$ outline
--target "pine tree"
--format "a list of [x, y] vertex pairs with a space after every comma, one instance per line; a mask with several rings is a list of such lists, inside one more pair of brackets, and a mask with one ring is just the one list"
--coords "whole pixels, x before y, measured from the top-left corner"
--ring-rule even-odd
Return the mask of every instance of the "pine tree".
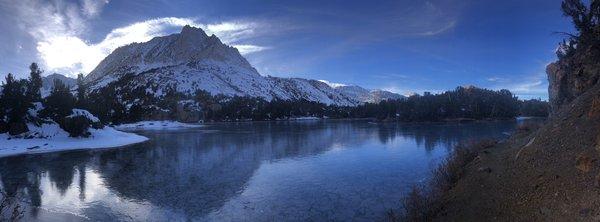
[[26, 89], [28, 86], [28, 80], [16, 80], [13, 75], [9, 73], [5, 79], [5, 83], [2, 90], [2, 97], [0, 98], [2, 106], [4, 110], [6, 122], [9, 128], [9, 132], [14, 135], [29, 131], [25, 123], [25, 118], [27, 114], [28, 109], [32, 107], [30, 100], [26, 97]]
[[44, 103], [44, 109], [42, 112], [42, 117], [49, 117], [60, 124], [63, 118], [71, 114], [73, 109], [75, 105], [75, 99], [71, 93], [69, 89], [61, 80], [55, 79], [54, 82], [54, 86], [49, 96], [45, 98]]
[[30, 70], [30, 74], [29, 81], [27, 87], [27, 98], [32, 102], [37, 102], [41, 101], [41, 95], [40, 90], [42, 86], [42, 76], [41, 78], [42, 71], [41, 71], [36, 63], [33, 63], [29, 66]]
[[84, 78], [83, 74], [79, 73], [77, 77], [77, 102], [76, 106], [79, 108], [86, 108], [87, 106], [86, 96], [87, 90], [86, 86], [84, 85], [83, 78]]
[[8, 131], [8, 126], [6, 118], [6, 113], [8, 106], [5, 101], [5, 96], [4, 92], [6, 88], [6, 87], [5, 83], [2, 83], [2, 92], [0, 92], [0, 134], [5, 133]]

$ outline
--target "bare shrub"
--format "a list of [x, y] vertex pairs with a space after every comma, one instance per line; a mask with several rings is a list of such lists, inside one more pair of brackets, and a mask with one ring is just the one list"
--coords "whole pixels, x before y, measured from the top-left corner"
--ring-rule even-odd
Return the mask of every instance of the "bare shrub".
[[23, 217], [24, 213], [24, 208], [21, 206], [20, 201], [20, 195], [18, 194], [10, 195], [5, 192], [1, 190], [0, 191], [0, 221], [17, 221]]
[[405, 196], [402, 202], [404, 206], [403, 214], [397, 215], [392, 211], [388, 212], [388, 221], [430, 221], [434, 215], [438, 212], [441, 206], [442, 197], [449, 191], [464, 174], [464, 167], [478, 156], [479, 151], [492, 147], [498, 143], [494, 140], [481, 140], [483, 141], [463, 143], [458, 144], [451, 153], [438, 167], [433, 170], [430, 182], [425, 187], [414, 186], [410, 192]]

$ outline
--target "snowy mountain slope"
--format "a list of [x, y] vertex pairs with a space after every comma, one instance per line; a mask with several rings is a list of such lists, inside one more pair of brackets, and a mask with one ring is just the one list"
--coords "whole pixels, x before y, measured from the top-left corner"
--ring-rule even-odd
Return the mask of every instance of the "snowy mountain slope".
[[347, 85], [349, 86], [343, 85], [345, 86], [339, 86], [335, 87], [336, 89], [337, 90], [346, 95], [349, 97], [354, 98], [362, 102], [370, 102], [371, 98], [370, 91], [361, 87], [352, 85]]
[[61, 74], [55, 73], [52, 74], [47, 76], [42, 77], [42, 85], [41, 94], [44, 98], [45, 97], [50, 94], [50, 92], [54, 86], [54, 80], [59, 80], [63, 83], [68, 87], [71, 88], [77, 85], [77, 80], [73, 78], [68, 77]]
[[42, 78], [42, 89], [45, 90], [50, 90], [53, 88], [54, 84], [54, 80], [57, 79], [61, 81], [63, 83], [70, 88], [76, 85], [77, 80], [57, 73], [53, 73], [53, 74], [43, 77]]
[[335, 89], [346, 95], [351, 98], [355, 98], [360, 101], [364, 103], [378, 103], [385, 100], [392, 100], [406, 98], [402, 95], [398, 94], [387, 91], [381, 90], [368, 90], [359, 86], [349, 85], [351, 86], [341, 86], [335, 87]]
[[406, 98], [405, 96], [387, 91], [383, 90], [373, 90], [370, 92], [371, 98], [372, 99], [365, 102], [369, 102], [376, 103], [385, 100], [392, 100]]
[[273, 83], [284, 90], [290, 99], [305, 99], [309, 101], [315, 101], [330, 105], [355, 106], [362, 103], [362, 102], [346, 95], [322, 82], [315, 80], [310, 80], [299, 78], [290, 78], [268, 77]]
[[192, 95], [198, 90], [204, 90], [214, 95], [259, 97], [267, 100], [280, 99], [284, 100], [293, 99], [301, 99], [335, 105], [352, 106], [373, 100], [373, 96], [360, 96], [332, 87], [321, 81], [296, 78], [289, 78], [267, 77], [260, 75], [235, 48], [225, 45], [215, 35], [207, 36], [203, 30], [189, 26], [185, 26], [180, 33], [156, 38], [144, 43], [135, 43], [124, 46], [117, 49], [103, 60], [85, 79], [92, 90], [98, 90], [111, 83], [124, 79], [128, 79], [127, 83], [121, 83], [129, 90], [135, 90], [141, 88], [146, 88], [146, 92], [160, 98], [169, 87], [176, 86], [177, 91]]

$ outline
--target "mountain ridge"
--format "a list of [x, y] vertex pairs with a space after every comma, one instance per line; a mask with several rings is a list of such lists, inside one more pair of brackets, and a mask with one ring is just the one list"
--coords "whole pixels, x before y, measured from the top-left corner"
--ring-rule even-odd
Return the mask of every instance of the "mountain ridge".
[[91, 72], [85, 78], [85, 82], [90, 85], [92, 90], [96, 90], [127, 75], [132, 75], [135, 82], [139, 86], [131, 86], [135, 88], [144, 85], [152, 85], [162, 90], [155, 91], [155, 96], [160, 96], [166, 88], [174, 86], [178, 92], [192, 95], [198, 90], [204, 90], [213, 95], [258, 97], [269, 101], [275, 99], [289, 100], [294, 99], [304, 99], [329, 105], [348, 106], [354, 106], [369, 102], [378, 102], [382, 100], [404, 98], [401, 95], [381, 90], [372, 91], [359, 87], [361, 92], [359, 96], [339, 87], [332, 87], [322, 81], [299, 78], [288, 78], [263, 76], [241, 55], [237, 49], [222, 43], [219, 38], [214, 35], [208, 36], [202, 29], [184, 25], [180, 33], [154, 38], [147, 42], [131, 44], [117, 48], [110, 54]]

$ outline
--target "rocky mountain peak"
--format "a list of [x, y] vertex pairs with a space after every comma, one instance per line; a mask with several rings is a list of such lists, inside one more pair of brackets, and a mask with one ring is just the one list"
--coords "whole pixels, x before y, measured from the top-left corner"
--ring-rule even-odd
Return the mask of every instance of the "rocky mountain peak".
[[91, 82], [96, 81], [107, 76], [117, 77], [111, 75], [129, 73], [138, 73], [161, 67], [172, 66], [176, 66], [184, 64], [195, 64], [211, 62], [217, 62], [226, 63], [232, 66], [236, 66], [254, 73], [258, 74], [254, 69], [238, 51], [238, 50], [222, 43], [218, 37], [214, 35], [208, 36], [201, 28], [197, 28], [190, 26], [184, 26], [180, 33], [173, 34], [168, 36], [157, 37], [147, 42], [141, 43], [134, 43], [120, 47], [115, 50], [101, 62], [86, 78], [86, 82]]
[[200, 36], [205, 38], [208, 37], [206, 33], [200, 28], [193, 27], [189, 25], [185, 25], [182, 29], [180, 33], [183, 36]]

